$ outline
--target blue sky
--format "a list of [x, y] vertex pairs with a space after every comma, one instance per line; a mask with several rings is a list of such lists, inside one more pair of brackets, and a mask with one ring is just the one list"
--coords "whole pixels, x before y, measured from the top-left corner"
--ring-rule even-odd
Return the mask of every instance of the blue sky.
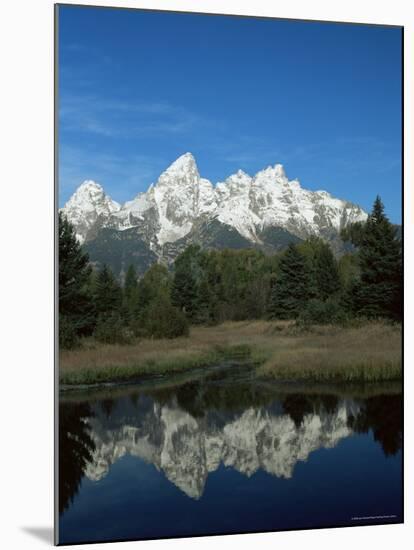
[[189, 150], [195, 155], [201, 175], [216, 183], [241, 168], [252, 175], [269, 164], [282, 163], [290, 179], [298, 178], [303, 186], [312, 190], [325, 189], [334, 195], [357, 203], [369, 210], [376, 195], [381, 195], [391, 220], [398, 223], [401, 218], [401, 32], [398, 28], [122, 10], [61, 6], [59, 12], [59, 139], [60, 205], [64, 204], [82, 180], [93, 179], [101, 183], [114, 200], [122, 202], [145, 190], [174, 159]]

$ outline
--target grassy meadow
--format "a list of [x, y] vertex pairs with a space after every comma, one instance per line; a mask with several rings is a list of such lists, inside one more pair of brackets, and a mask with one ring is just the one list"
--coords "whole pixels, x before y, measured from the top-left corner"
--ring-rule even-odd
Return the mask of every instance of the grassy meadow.
[[384, 322], [368, 322], [348, 327], [334, 325], [314, 326], [303, 328], [290, 321], [261, 321], [228, 322], [212, 327], [191, 327], [189, 336], [172, 339], [140, 339], [128, 345], [98, 343], [91, 338], [86, 340], [81, 348], [73, 350], [60, 350], [60, 384], [75, 385], [130, 381], [206, 368], [221, 362], [228, 361], [253, 363], [257, 377], [275, 380], [325, 382], [375, 382], [387, 380], [397, 380], [401, 378], [401, 325]]

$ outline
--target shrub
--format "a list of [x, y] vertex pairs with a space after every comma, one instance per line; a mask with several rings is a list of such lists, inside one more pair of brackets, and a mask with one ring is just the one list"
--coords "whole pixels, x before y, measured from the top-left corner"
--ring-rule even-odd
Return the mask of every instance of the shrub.
[[132, 343], [133, 335], [131, 331], [124, 326], [122, 319], [119, 314], [114, 313], [107, 315], [99, 315], [94, 334], [97, 341], [108, 344], [128, 344]]
[[167, 297], [160, 295], [147, 306], [144, 311], [142, 317], [142, 325], [146, 332], [147, 336], [157, 338], [175, 338], [179, 336], [188, 336], [189, 332], [189, 325], [185, 314], [177, 308], [173, 306]]
[[61, 349], [73, 349], [79, 345], [79, 339], [76, 332], [74, 325], [67, 316], [62, 316], [62, 314], [59, 318], [59, 345]]
[[304, 308], [301, 312], [298, 319], [299, 324], [309, 325], [310, 324], [341, 324], [345, 322], [347, 318], [346, 314], [337, 301], [331, 298], [325, 301], [315, 299], [309, 300]]

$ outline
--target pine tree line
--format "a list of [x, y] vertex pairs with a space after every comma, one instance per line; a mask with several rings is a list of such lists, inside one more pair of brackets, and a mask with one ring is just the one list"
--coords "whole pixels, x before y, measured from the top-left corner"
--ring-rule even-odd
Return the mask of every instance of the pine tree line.
[[402, 315], [402, 260], [401, 243], [394, 228], [385, 215], [381, 201], [378, 197], [367, 222], [355, 224], [343, 232], [343, 239], [351, 242], [356, 249], [337, 260], [328, 244], [316, 237], [295, 245], [291, 244], [283, 253], [267, 257], [263, 252], [252, 249], [234, 250], [202, 250], [198, 245], [191, 245], [176, 259], [171, 270], [160, 264], [154, 264], [140, 279], [132, 265], [127, 269], [123, 286], [115, 277], [109, 267], [104, 265], [97, 271], [91, 268], [88, 257], [76, 239], [72, 226], [63, 216], [59, 216], [59, 296], [60, 346], [65, 347], [75, 346], [81, 337], [93, 335], [98, 341], [109, 343], [127, 343], [138, 337], [171, 338], [188, 334], [189, 325], [212, 325], [228, 320], [269, 319], [291, 319], [311, 323], [341, 322], [355, 316], [374, 318], [382, 317], [400, 320]]

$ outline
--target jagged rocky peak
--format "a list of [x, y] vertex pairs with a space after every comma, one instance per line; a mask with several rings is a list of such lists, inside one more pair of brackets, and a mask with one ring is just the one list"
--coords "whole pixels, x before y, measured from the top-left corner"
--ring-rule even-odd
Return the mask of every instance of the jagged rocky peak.
[[200, 176], [194, 156], [191, 153], [187, 152], [176, 159], [161, 175], [156, 185], [169, 184], [172, 182], [179, 182], [184, 180], [190, 183], [198, 183]]
[[105, 193], [103, 187], [98, 183], [92, 180], [85, 180], [78, 188], [63, 208], [66, 210], [77, 208], [84, 212], [88, 212], [96, 210], [99, 213], [110, 213], [118, 211], [121, 207], [120, 204], [113, 200]]
[[228, 200], [237, 196], [242, 196], [248, 194], [251, 185], [252, 179], [248, 174], [241, 170], [238, 170], [237, 172], [227, 177], [225, 181], [217, 183], [215, 190], [217, 195], [220, 206], [224, 206]]
[[76, 191], [65, 205], [63, 211], [68, 219], [75, 227], [78, 239], [82, 242], [87, 238], [90, 231], [99, 219], [104, 225], [108, 218], [113, 214], [119, 211], [121, 207], [120, 204], [113, 200], [106, 194], [102, 186], [98, 183], [92, 180], [85, 180]]
[[268, 182], [274, 185], [279, 183], [288, 183], [289, 181], [286, 175], [284, 168], [282, 164], [275, 164], [274, 166], [269, 165], [265, 169], [261, 170], [255, 175], [254, 180], [262, 182]]
[[261, 233], [267, 227], [281, 228], [299, 238], [317, 235], [330, 239], [337, 237], [341, 228], [352, 222], [366, 220], [367, 214], [358, 206], [334, 197], [323, 191], [310, 191], [302, 188], [298, 180], [289, 180], [282, 164], [271, 165], [251, 176], [242, 170], [237, 171], [215, 186], [207, 179], [201, 178], [194, 156], [189, 151], [174, 161], [145, 192], [141, 193], [134, 199], [125, 203], [122, 208], [106, 194], [100, 185], [92, 181], [84, 182], [63, 209], [68, 218], [74, 225], [80, 240], [84, 241], [95, 237], [103, 226], [121, 231], [134, 227], [145, 241], [161, 258], [164, 244], [173, 243], [192, 234], [194, 230], [206, 221], [217, 220], [258, 246], [262, 246]]
[[281, 179], [286, 179], [287, 181], [287, 177], [284, 168], [282, 164], [275, 164], [275, 167], [274, 165], [273, 170], [276, 176], [277, 177]]
[[240, 188], [245, 188], [250, 186], [252, 179], [250, 175], [243, 171], [240, 168], [237, 172], [231, 175], [226, 179], [224, 183], [227, 187], [235, 189]]
[[157, 234], [157, 240], [160, 245], [170, 242], [174, 242], [188, 234], [199, 217], [212, 214], [217, 207], [214, 188], [209, 180], [201, 178], [194, 158], [191, 153], [185, 153], [175, 161], [162, 173], [153, 189], [154, 196], [159, 218], [160, 228]]
[[85, 473], [90, 480], [99, 481], [107, 475], [112, 465], [125, 455], [134, 456], [154, 465], [172, 483], [191, 498], [198, 499], [202, 496], [208, 476], [219, 468], [220, 464], [233, 469], [248, 477], [260, 470], [277, 477], [290, 479], [298, 462], [305, 462], [315, 450], [332, 448], [352, 433], [347, 419], [351, 416], [356, 417], [359, 411], [359, 404], [343, 399], [333, 411], [322, 410], [305, 414], [300, 425], [296, 425], [288, 413], [277, 414], [272, 407], [251, 407], [230, 417], [219, 427], [214, 413], [208, 412], [201, 418], [193, 416], [173, 402], [130, 412], [127, 424], [122, 413], [114, 413], [108, 426], [106, 416], [98, 411], [89, 420], [91, 437], [95, 447]]

